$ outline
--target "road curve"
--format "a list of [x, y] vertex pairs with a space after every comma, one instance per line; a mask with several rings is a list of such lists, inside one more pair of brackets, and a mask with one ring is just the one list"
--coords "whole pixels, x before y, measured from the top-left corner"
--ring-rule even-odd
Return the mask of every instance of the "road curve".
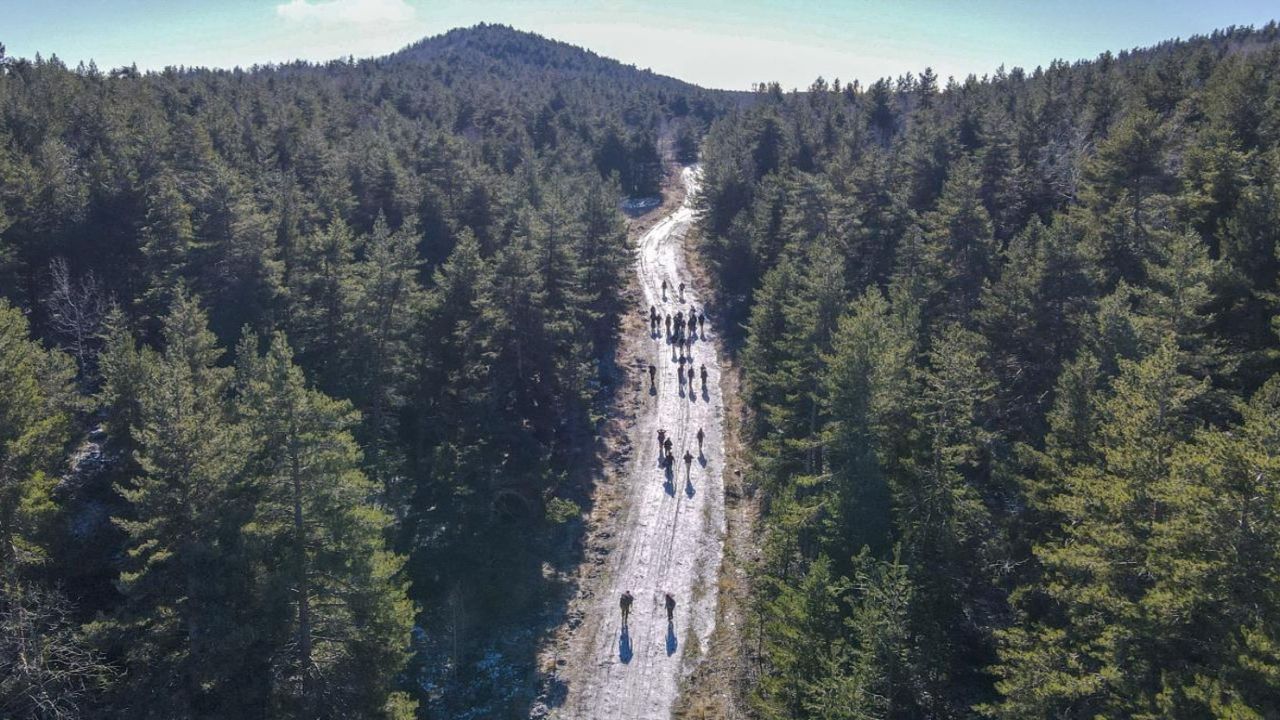
[[[722, 475], [724, 460], [722, 434], [723, 409], [714, 321], [708, 316], [704, 335], [699, 334], [690, 349], [694, 368], [707, 367], [707, 386], [696, 380], [694, 391], [678, 380], [678, 353], [663, 329], [648, 336], [641, 380], [634, 384], [643, 397], [630, 438], [634, 451], [624, 490], [625, 503], [617, 520], [614, 550], [609, 557], [610, 569], [587, 604], [587, 618], [570, 644], [568, 696], [555, 717], [582, 719], [669, 719], [681, 677], [689, 672], [708, 643], [714, 627], [719, 573], [725, 529]], [[646, 323], [651, 304], [661, 316], [688, 311], [691, 305], [704, 312], [702, 298], [686, 265], [682, 240], [694, 221], [692, 198], [698, 188], [699, 171], [686, 167], [681, 174], [688, 193], [682, 205], [641, 237], [635, 255]], [[670, 475], [660, 466], [657, 433], [661, 427], [672, 437], [675, 462]], [[619, 597], [627, 589], [636, 596], [627, 628], [621, 624]], [[663, 593], [671, 593], [677, 600], [674, 623], [667, 624]], [[651, 389], [646, 368], [651, 362], [657, 369], [657, 381]], [[683, 457], [687, 449], [695, 457], [687, 474]], [[696, 437], [699, 427], [706, 433], [700, 453]], [[683, 302], [677, 288], [685, 283]], [[664, 298], [663, 279], [669, 286]]]

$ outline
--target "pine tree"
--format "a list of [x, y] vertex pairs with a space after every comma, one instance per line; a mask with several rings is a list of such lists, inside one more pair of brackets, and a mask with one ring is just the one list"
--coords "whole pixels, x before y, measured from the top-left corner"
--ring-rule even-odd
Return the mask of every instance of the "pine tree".
[[1062, 219], [1050, 229], [1034, 221], [1007, 246], [999, 277], [982, 288], [981, 306], [976, 313], [977, 323], [991, 350], [992, 366], [998, 378], [1001, 427], [1022, 440], [1038, 441], [1044, 430], [1041, 419], [1052, 400], [1051, 393], [1062, 363], [1074, 354], [1080, 340], [1079, 321], [1087, 315], [1093, 294], [1092, 267], [1081, 251], [1078, 229]]
[[587, 191], [581, 212], [581, 228], [574, 236], [574, 251], [578, 265], [577, 294], [582, 300], [583, 323], [589, 328], [594, 342], [590, 357], [602, 357], [615, 333], [615, 319], [621, 311], [620, 295], [624, 274], [629, 269], [632, 257], [627, 244], [626, 230], [616, 211], [616, 202], [605, 186], [596, 183]]
[[809, 706], [810, 716], [827, 720], [854, 720], [908, 716], [917, 709], [919, 700], [914, 697], [912, 676], [914, 663], [910, 617], [913, 590], [907, 567], [900, 563], [896, 550], [889, 561], [877, 561], [864, 552], [854, 559], [854, 569], [848, 595], [852, 611], [844, 621], [847, 644], [841, 647], [840, 662], [833, 671], [823, 673], [820, 679], [818, 699]]
[[364, 437], [368, 473], [375, 482], [390, 489], [401, 462], [395, 451], [396, 414], [402, 404], [410, 366], [409, 353], [413, 345], [414, 317], [421, 302], [421, 290], [418, 284], [417, 234], [412, 223], [393, 231], [380, 215], [363, 247], [363, 257], [354, 269], [352, 285], [344, 318], [350, 337], [342, 352], [343, 368], [347, 375], [342, 391], [365, 414]]
[[64, 353], [45, 350], [29, 338], [28, 322], [21, 312], [0, 298], [0, 586], [16, 582], [22, 569], [42, 562], [47, 550], [49, 523], [55, 510], [51, 495], [59, 475], [62, 452], [69, 441], [72, 428], [72, 413], [77, 405], [73, 390], [74, 366]]
[[333, 392], [343, 388], [349, 380], [344, 374], [342, 337], [356, 284], [354, 255], [356, 240], [350, 228], [340, 218], [330, 222], [324, 229], [305, 237], [294, 259], [289, 292], [289, 332], [297, 345], [300, 361], [323, 388]]
[[992, 275], [996, 256], [996, 245], [991, 220], [981, 200], [978, 168], [971, 162], [964, 160], [956, 163], [942, 188], [936, 209], [925, 216], [924, 229], [928, 251], [926, 268], [940, 286], [942, 296], [934, 298], [926, 310], [926, 317], [937, 316], [966, 321], [977, 306], [978, 296], [984, 281]]
[[824, 432], [829, 453], [833, 506], [828, 552], [834, 557], [851, 556], [867, 546], [873, 557], [885, 557], [893, 539], [889, 467], [895, 456], [894, 428], [901, 425], [900, 415], [912, 388], [911, 372], [916, 329], [899, 322], [888, 302], [878, 290], [871, 290], [853, 304], [851, 312], [840, 320], [824, 380], [824, 407], [830, 420]]
[[252, 339], [241, 344], [239, 372], [244, 379], [237, 406], [254, 444], [249, 471], [255, 498], [253, 516], [243, 529], [256, 557], [264, 614], [278, 623], [267, 631], [271, 664], [270, 715], [284, 717], [412, 717], [413, 705], [407, 697], [393, 691], [396, 677], [405, 664], [413, 611], [400, 576], [403, 559], [385, 550], [383, 539], [392, 519], [370, 502], [377, 489], [360, 471], [360, 454], [351, 432], [359, 420], [350, 405], [306, 388], [301, 369], [292, 363], [292, 352], [282, 334], [275, 334], [264, 358], [257, 358]]
[[910, 567], [916, 598], [912, 608], [912, 623], [920, 648], [917, 676], [922, 696], [927, 698], [923, 714], [935, 715], [951, 712], [953, 707], [973, 701], [964, 695], [973, 684], [971, 667], [962, 659], [981, 644], [975, 626], [981, 626], [981, 610], [974, 605], [990, 582], [988, 568], [996, 563], [1000, 537], [985, 501], [994, 495], [987, 474], [993, 436], [987, 428], [994, 383], [986, 366], [987, 358], [981, 336], [953, 324], [942, 327], [928, 354], [929, 365], [921, 374], [922, 387], [915, 405], [910, 454], [903, 462], [894, 498], [898, 537], [902, 538], [904, 562]]
[[1151, 543], [1168, 508], [1157, 490], [1169, 474], [1175, 450], [1188, 439], [1192, 427], [1191, 406], [1204, 387], [1178, 372], [1178, 353], [1172, 341], [1165, 341], [1156, 352], [1140, 362], [1123, 360], [1110, 398], [1101, 406], [1100, 422], [1093, 442], [1100, 449], [1099, 464], [1073, 465], [1060, 480], [1065, 490], [1051, 502], [1064, 521], [1060, 533], [1035, 551], [1045, 569], [1044, 590], [1055, 610], [1046, 621], [1029, 626], [1019, 625], [1001, 633], [997, 688], [1005, 698], [990, 711], [1008, 717], [1053, 717], [1060, 713], [1158, 717], [1155, 688], [1165, 667], [1160, 640], [1142, 600], [1152, 590]]
[[816, 693], [824, 677], [824, 659], [834, 655], [840, 634], [840, 608], [841, 584], [831, 571], [831, 563], [826, 557], [818, 557], [802, 577], [772, 582], [769, 587], [773, 597], [765, 604], [765, 654], [771, 671], [762, 677], [756, 695], [758, 709], [763, 718], [797, 718], [812, 710]]
[[1136, 283], [1143, 279], [1143, 264], [1150, 256], [1154, 232], [1167, 208], [1163, 192], [1167, 179], [1164, 172], [1165, 132], [1157, 116], [1144, 108], [1127, 113], [1098, 148], [1096, 154], [1085, 167], [1085, 185], [1081, 197], [1101, 226], [1101, 266], [1116, 278]]
[[119, 684], [118, 708], [135, 717], [204, 716], [247, 712], [254, 700], [250, 678], [259, 677], [264, 668], [246, 661], [255, 633], [249, 613], [248, 570], [238, 534], [245, 510], [240, 490], [248, 445], [245, 432], [230, 419], [224, 399], [230, 373], [215, 365], [221, 353], [197, 301], [179, 292], [165, 321], [163, 354], [147, 367], [145, 381], [137, 385], [138, 425], [132, 429], [140, 475], [116, 486], [128, 505], [128, 514], [114, 519], [126, 536], [126, 554], [118, 585], [125, 601], [115, 614], [92, 625], [92, 633], [112, 656], [119, 656], [127, 671]]

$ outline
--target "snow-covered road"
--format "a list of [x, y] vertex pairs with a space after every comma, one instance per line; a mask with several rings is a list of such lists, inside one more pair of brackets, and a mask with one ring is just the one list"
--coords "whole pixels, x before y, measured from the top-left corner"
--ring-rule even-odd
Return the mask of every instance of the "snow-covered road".
[[[714, 321], [707, 316], [704, 334], [695, 335], [684, 368], [707, 368], [706, 390], [699, 378], [691, 385], [678, 381], [679, 351], [666, 335], [665, 323], [645, 342], [648, 356], [639, 388], [644, 400], [631, 433], [633, 455], [608, 573], [603, 576], [589, 605], [586, 619], [570, 642], [568, 698], [554, 715], [561, 718], [598, 719], [669, 718], [681, 677], [688, 673], [708, 643], [714, 627], [718, 577], [724, 538], [722, 403]], [[693, 307], [703, 313], [702, 299], [686, 266], [682, 241], [695, 219], [691, 203], [700, 177], [694, 168], [685, 168], [681, 177], [688, 191], [683, 205], [640, 238], [635, 262], [645, 300], [641, 310], [647, 318], [651, 304], [662, 319]], [[657, 432], [660, 427], [672, 438], [675, 461], [669, 474], [661, 464]], [[622, 626], [619, 608], [620, 594], [628, 589], [636, 596], [627, 628]], [[674, 622], [667, 624], [663, 593], [671, 593], [677, 601]], [[651, 389], [646, 366], [651, 362], [657, 369], [656, 381]], [[700, 453], [696, 436], [700, 428], [706, 433]], [[683, 458], [687, 450], [694, 456], [688, 472]], [[682, 299], [677, 288], [686, 283]]]

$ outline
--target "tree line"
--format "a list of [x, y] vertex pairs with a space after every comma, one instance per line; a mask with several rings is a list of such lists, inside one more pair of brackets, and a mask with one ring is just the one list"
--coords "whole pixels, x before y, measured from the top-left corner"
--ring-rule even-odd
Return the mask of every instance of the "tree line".
[[750, 671], [752, 709], [763, 718], [1037, 717], [1260, 718], [1280, 714], [1277, 438], [1280, 416], [1276, 315], [1280, 195], [1280, 49], [1276, 24], [1221, 32], [1087, 61], [941, 82], [931, 70], [866, 85], [819, 80], [802, 93], [761, 85], [755, 105], [717, 120], [704, 144], [703, 244], [728, 312], [741, 325], [738, 352], [753, 420], [748, 439], [764, 510], [762, 558], [755, 569]]

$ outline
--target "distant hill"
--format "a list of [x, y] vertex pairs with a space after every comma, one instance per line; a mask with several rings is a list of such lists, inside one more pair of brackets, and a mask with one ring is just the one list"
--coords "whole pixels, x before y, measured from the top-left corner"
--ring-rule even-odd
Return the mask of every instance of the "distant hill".
[[424, 39], [388, 56], [374, 61], [380, 67], [417, 64], [427, 67], [432, 74], [448, 83], [466, 82], [475, 85], [503, 85], [504, 91], [522, 95], [529, 99], [556, 96], [566, 83], [571, 83], [577, 91], [585, 91], [621, 112], [629, 126], [656, 110], [678, 117], [692, 114], [705, 122], [723, 111], [726, 106], [740, 104], [752, 97], [750, 93], [706, 89], [690, 83], [602, 56], [581, 47], [503, 25], [480, 24], [469, 28], [454, 29], [440, 35]]
[[607, 78], [614, 81], [645, 84], [680, 91], [698, 91], [720, 93], [724, 91], [706, 91], [690, 83], [602, 56], [584, 48], [500, 24], [481, 24], [468, 28], [459, 28], [419, 41], [388, 57], [393, 62], [441, 62], [451, 65], [469, 64], [507, 73], [529, 71], [549, 74], [561, 78]]

